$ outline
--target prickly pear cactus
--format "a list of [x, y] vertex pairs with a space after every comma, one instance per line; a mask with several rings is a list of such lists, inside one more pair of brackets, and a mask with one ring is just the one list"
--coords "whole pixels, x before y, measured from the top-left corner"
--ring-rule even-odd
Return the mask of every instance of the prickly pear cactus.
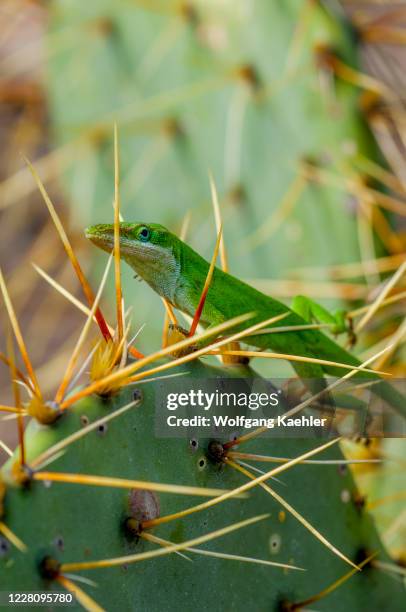
[[[122, 214], [127, 220], [157, 221], [177, 230], [186, 211], [192, 209], [192, 240], [202, 254], [211, 252], [214, 231], [206, 219], [209, 208], [208, 167], [214, 172], [221, 196], [230, 260], [240, 276], [283, 277], [290, 266], [355, 261], [359, 258], [355, 208], [340, 185], [317, 180], [320, 169], [347, 179], [359, 154], [373, 159], [377, 153], [358, 112], [356, 87], [342, 79], [349, 72], [336, 70], [338, 58], [344, 64], [353, 62], [354, 46], [349, 32], [316, 1], [278, 0], [207, 2], [139, 2], [96, 0], [87, 4], [56, 0], [52, 4], [48, 82], [51, 115], [57, 141], [65, 146], [66, 182], [80, 226], [110, 220], [113, 188], [111, 123], [117, 121], [120, 129]], [[161, 439], [154, 430], [155, 394], [160, 381], [89, 396], [74, 403], [56, 420], [54, 404], [29, 405], [34, 416], [25, 430], [25, 462], [22, 470], [18, 450], [0, 473], [0, 591], [54, 591], [79, 585], [78, 600], [88, 610], [219, 610], [292, 612], [301, 609], [327, 611], [404, 610], [404, 585], [383, 571], [375, 561], [390, 562], [348, 470], [337, 464], [296, 464], [266, 483], [267, 489], [255, 485], [245, 497], [221, 498], [224, 493], [250, 481], [234, 465], [223, 439]], [[317, 446], [314, 441], [257, 437], [232, 448], [247, 453], [295, 458]], [[196, 362], [187, 365], [188, 375], [197, 379], [255, 375], [243, 366], [213, 367]], [[138, 320], [160, 327], [159, 300], [136, 300]], [[337, 444], [323, 452], [322, 459], [344, 459]], [[125, 280], [127, 296], [134, 295], [133, 280], [128, 271]], [[269, 471], [269, 463], [259, 464], [261, 470]]]
[[[207, 489], [230, 490], [246, 482], [246, 477], [225, 464], [220, 452], [213, 453], [213, 441], [205, 439], [166, 439], [157, 437], [154, 430], [155, 386], [164, 381], [125, 390], [112, 399], [91, 396], [78, 402], [52, 425], [39, 425], [33, 419], [26, 431], [26, 463], [35, 466], [35, 458], [76, 432], [82, 432], [96, 422], [96, 427], [57, 453], [54, 461], [27, 474], [24, 486], [16, 484], [15, 457], [2, 469], [2, 480], [6, 485], [3, 521], [28, 549], [20, 552], [3, 537], [0, 579], [0, 591], [56, 591], [60, 589], [59, 574], [78, 580], [82, 576], [97, 583], [77, 584], [103, 608], [109, 610], [230, 610], [293, 610], [312, 606], [313, 597], [320, 593], [317, 610], [402, 610], [404, 602], [404, 587], [373, 565], [373, 560], [330, 594], [320, 592], [353, 569], [316, 538], [287, 508], [258, 486], [250, 490], [248, 497], [228, 499], [197, 512], [149, 527], [146, 523], [214, 499], [203, 496], [147, 491], [148, 483], [174, 484]], [[359, 564], [373, 554], [382, 561], [386, 556], [371, 520], [362, 505], [350, 474], [338, 465], [318, 465], [302, 464], [280, 473], [281, 482], [268, 481], [268, 485], [350, 560]], [[188, 558], [174, 554], [132, 562], [124, 557], [166, 547], [146, 540], [142, 535], [161, 538], [172, 543], [184, 542], [262, 514], [261, 520], [232, 533], [214, 539], [201, 547], [179, 551]], [[316, 446], [315, 441], [259, 438], [240, 446], [243, 451], [294, 458]], [[136, 479], [145, 482], [145, 488], [119, 488], [55, 482], [55, 473]], [[241, 366], [214, 368], [196, 362], [188, 366], [189, 375], [198, 378], [254, 375], [252, 371]], [[118, 557], [118, 565], [108, 568], [85, 569], [67, 565]], [[139, 403], [116, 418], [107, 420], [114, 413], [136, 397]], [[335, 445], [318, 458], [341, 459], [341, 451]], [[301, 568], [306, 571], [269, 566], [265, 562], [277, 562]], [[236, 558], [221, 558], [222, 553], [240, 556]], [[207, 557], [208, 551], [218, 553], [219, 558]]]
[[[222, 201], [226, 238], [233, 270], [246, 277], [284, 278], [291, 267], [351, 262], [359, 259], [356, 207], [343, 183], [356, 171], [355, 160], [360, 155], [376, 159], [376, 148], [359, 112], [357, 86], [345, 80], [346, 74], [336, 70], [333, 57], [354, 67], [356, 51], [350, 29], [327, 11], [321, 1], [273, 0], [210, 2], [113, 2], [102, 0], [82, 4], [55, 0], [50, 27], [50, 56], [48, 76], [51, 115], [58, 143], [72, 147], [65, 157], [67, 186], [80, 226], [111, 219], [112, 184], [112, 121], [119, 122], [122, 172], [122, 215], [128, 220], [156, 221], [178, 231], [187, 210], [192, 212], [189, 238], [203, 255], [211, 253], [214, 231], [207, 219], [211, 207], [206, 170], [213, 171]], [[303, 163], [327, 169], [335, 179], [324, 184], [303, 173]], [[137, 309], [143, 322], [152, 313], [149, 329], [154, 329], [154, 306], [140, 303]]]

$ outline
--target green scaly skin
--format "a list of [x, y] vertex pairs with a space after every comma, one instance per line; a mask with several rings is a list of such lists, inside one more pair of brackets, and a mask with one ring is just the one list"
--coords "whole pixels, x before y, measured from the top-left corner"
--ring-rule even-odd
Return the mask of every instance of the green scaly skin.
[[[189, 246], [161, 225], [148, 223], [120, 223], [120, 255], [152, 289], [171, 303], [174, 307], [191, 316], [195, 314], [210, 264]], [[256, 316], [232, 331], [237, 331], [281, 314], [287, 315], [282, 322], [273, 325], [293, 326], [304, 325], [309, 322], [282, 303], [264, 294], [229, 274], [215, 267], [200, 321], [204, 327], [214, 326], [239, 315], [254, 312]], [[311, 329], [298, 331], [255, 335], [245, 338], [243, 342], [262, 349], [271, 349], [276, 352], [327, 360], [356, 366], [360, 364], [359, 360], [319, 330]], [[336, 377], [343, 376], [343, 369], [333, 366], [291, 362], [301, 379], [322, 379], [324, 374]], [[114, 226], [110, 224], [100, 224], [86, 228], [86, 237], [100, 248], [110, 253], [114, 245]], [[374, 392], [387, 401], [397, 412], [406, 417], [406, 399], [388, 383], [382, 382], [373, 386]], [[373, 374], [359, 372], [353, 378], [373, 379]], [[328, 323], [334, 321], [334, 317], [327, 314]], [[319, 317], [323, 310], [316, 305]], [[337, 324], [337, 331], [343, 331], [342, 326]]]

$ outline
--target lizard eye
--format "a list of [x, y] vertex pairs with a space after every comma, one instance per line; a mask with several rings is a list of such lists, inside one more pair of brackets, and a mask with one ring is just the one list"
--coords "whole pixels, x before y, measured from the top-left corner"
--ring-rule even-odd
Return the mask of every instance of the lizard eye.
[[150, 230], [146, 227], [142, 227], [139, 232], [138, 235], [139, 240], [146, 242], [150, 239], [151, 234]]

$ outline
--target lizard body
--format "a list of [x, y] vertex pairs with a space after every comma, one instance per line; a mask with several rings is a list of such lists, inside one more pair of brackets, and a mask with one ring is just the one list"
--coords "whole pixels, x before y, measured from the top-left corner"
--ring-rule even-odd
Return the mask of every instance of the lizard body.
[[[188, 245], [161, 225], [148, 223], [120, 223], [120, 255], [151, 288], [178, 309], [193, 317], [199, 302], [210, 264]], [[284, 327], [305, 325], [310, 322], [284, 304], [220, 269], [215, 267], [200, 321], [204, 327], [214, 326], [241, 314], [255, 312], [253, 319], [232, 330], [237, 331], [280, 314], [287, 314], [282, 323]], [[245, 338], [243, 342], [261, 349], [271, 349], [276, 352], [328, 360], [358, 366], [360, 361], [319, 329], [309, 329], [260, 334]], [[293, 362], [292, 365], [301, 379], [321, 379], [324, 374], [340, 377], [343, 373], [343, 369], [333, 366]], [[103, 250], [111, 252], [114, 245], [114, 225], [102, 224], [87, 228], [86, 237]], [[401, 415], [406, 416], [406, 405], [404, 397], [387, 383], [383, 381], [374, 385], [374, 392], [389, 402]], [[345, 330], [338, 320], [316, 304], [316, 311], [326, 315], [334, 330], [341, 332]], [[370, 379], [376, 375], [359, 372], [354, 377]], [[301, 298], [302, 306], [305, 298]]]

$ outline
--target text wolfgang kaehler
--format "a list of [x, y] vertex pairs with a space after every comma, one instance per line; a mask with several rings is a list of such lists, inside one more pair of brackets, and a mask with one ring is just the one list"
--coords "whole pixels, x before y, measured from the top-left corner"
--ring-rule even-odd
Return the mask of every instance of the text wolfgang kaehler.
[[[192, 389], [187, 392], [167, 393], [166, 408], [170, 413], [166, 419], [167, 425], [172, 428], [186, 428], [190, 427], [205, 428], [213, 427], [218, 428], [243, 428], [247, 429], [261, 427], [272, 429], [276, 427], [324, 427], [328, 419], [302, 415], [295, 417], [289, 417], [281, 415], [274, 417], [259, 417], [243, 414], [234, 415], [228, 414], [216, 414], [216, 410], [221, 409], [223, 413], [225, 408], [237, 410], [247, 410], [254, 412], [260, 409], [262, 414], [268, 408], [276, 408], [279, 404], [280, 392], [264, 393], [245, 393], [225, 392], [218, 390], [210, 392]], [[189, 408], [196, 409], [197, 413], [187, 417], [174, 414], [179, 408]]]

